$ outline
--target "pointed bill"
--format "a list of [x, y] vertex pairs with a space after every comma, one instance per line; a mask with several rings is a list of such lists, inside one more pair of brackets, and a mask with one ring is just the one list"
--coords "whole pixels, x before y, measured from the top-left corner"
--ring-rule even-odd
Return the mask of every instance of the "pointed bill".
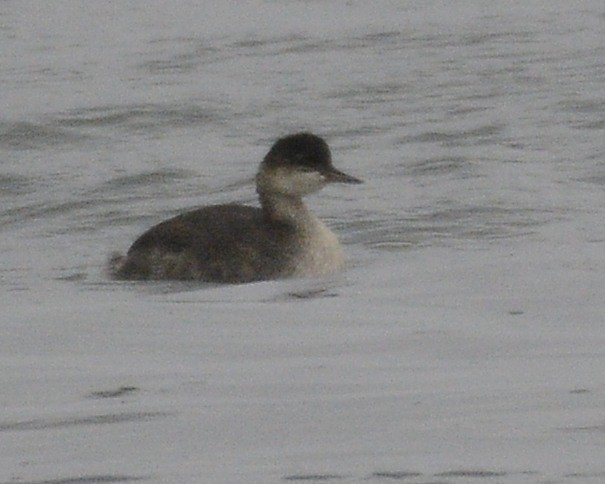
[[359, 184], [364, 182], [356, 177], [354, 177], [332, 167], [328, 171], [324, 173], [327, 181], [331, 183], [338, 183]]

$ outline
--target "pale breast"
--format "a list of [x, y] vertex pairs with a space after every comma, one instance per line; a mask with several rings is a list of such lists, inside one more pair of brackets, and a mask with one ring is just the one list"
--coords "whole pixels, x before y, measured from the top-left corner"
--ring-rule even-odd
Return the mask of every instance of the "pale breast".
[[303, 237], [302, 252], [296, 264], [295, 275], [301, 277], [316, 276], [326, 274], [340, 270], [344, 264], [344, 257], [342, 248], [336, 236], [326, 225], [313, 215], [311, 213]]

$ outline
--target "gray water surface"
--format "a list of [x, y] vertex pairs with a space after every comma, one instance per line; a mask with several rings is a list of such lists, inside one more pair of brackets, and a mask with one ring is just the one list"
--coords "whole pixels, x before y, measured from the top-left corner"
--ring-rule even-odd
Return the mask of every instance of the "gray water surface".
[[[538, 3], [349, 1], [151, 2], [0, 2], [0, 353], [0, 483], [184, 482], [233, 483], [302, 482], [600, 482], [604, 479], [605, 316], [605, 8], [600, 1]], [[103, 271], [110, 253], [124, 250], [147, 227], [190, 207], [229, 201], [256, 204], [253, 178], [260, 160], [277, 137], [304, 129], [326, 137], [338, 167], [365, 180], [364, 186], [328, 188], [307, 202], [342, 239], [349, 262], [346, 271], [327, 278], [229, 286], [172, 283], [114, 283]]]

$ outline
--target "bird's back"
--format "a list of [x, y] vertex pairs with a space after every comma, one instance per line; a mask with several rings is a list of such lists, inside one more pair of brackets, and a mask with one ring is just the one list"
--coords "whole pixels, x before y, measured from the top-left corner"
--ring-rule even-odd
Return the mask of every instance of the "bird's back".
[[184, 213], [154, 226], [142, 235], [133, 243], [125, 257], [114, 263], [115, 277], [126, 279], [174, 279], [237, 283], [291, 276], [295, 269], [293, 262], [300, 248], [297, 244], [297, 231], [293, 225], [268, 219], [260, 208], [232, 204], [211, 206]]

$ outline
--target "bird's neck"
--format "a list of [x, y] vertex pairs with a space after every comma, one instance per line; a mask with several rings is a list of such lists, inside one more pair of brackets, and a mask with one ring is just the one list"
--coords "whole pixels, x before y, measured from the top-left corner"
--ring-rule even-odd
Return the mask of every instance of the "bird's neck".
[[271, 192], [260, 191], [259, 194], [260, 204], [265, 215], [269, 220], [294, 226], [298, 228], [303, 228], [309, 221], [312, 216], [300, 196]]

